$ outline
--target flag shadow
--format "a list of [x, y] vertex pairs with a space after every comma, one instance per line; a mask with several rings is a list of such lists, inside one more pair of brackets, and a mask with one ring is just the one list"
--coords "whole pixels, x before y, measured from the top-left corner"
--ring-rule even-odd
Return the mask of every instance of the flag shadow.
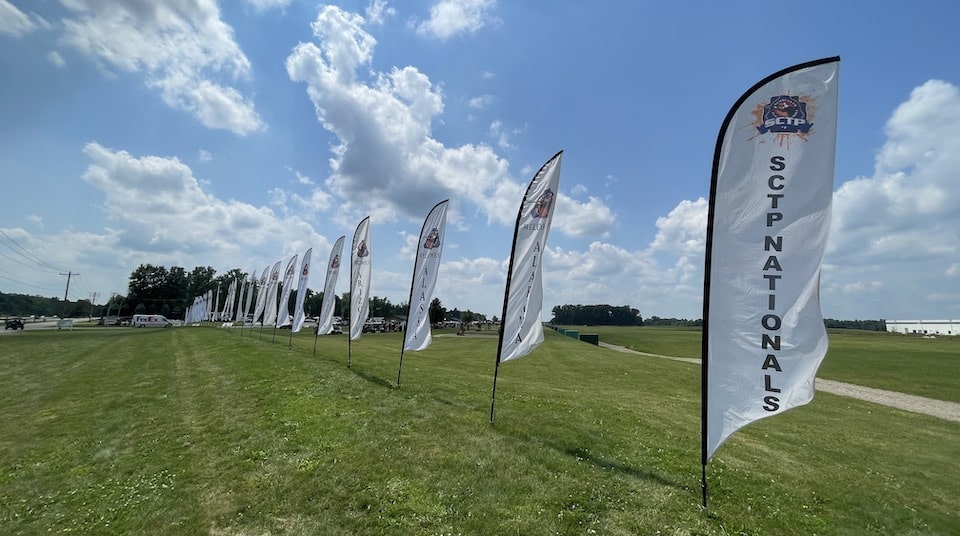
[[354, 368], [348, 369], [362, 379], [363, 379], [370, 383], [391, 389], [395, 388], [395, 384], [381, 378], [365, 373]]
[[652, 471], [644, 470], [629, 466], [617, 461], [597, 456], [591, 453], [586, 449], [578, 447], [567, 447], [554, 444], [546, 441], [545, 444], [562, 453], [574, 457], [578, 460], [584, 461], [593, 465], [601, 469], [616, 471], [630, 476], [636, 478], [655, 482], [661, 485], [672, 487], [681, 490], [689, 490], [689, 487], [665, 477]]

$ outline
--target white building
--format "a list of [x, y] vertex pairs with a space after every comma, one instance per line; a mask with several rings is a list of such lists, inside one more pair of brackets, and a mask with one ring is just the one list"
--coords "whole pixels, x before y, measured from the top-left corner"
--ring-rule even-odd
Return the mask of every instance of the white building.
[[960, 320], [885, 320], [887, 332], [906, 334], [937, 335], [960, 335]]

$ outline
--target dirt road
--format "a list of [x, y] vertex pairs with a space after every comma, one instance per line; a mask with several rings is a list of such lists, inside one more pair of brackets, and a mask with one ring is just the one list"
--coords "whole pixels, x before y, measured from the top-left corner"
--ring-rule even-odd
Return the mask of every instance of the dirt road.
[[[910, 412], [923, 414], [955, 422], [960, 422], [960, 403], [949, 402], [896, 392], [872, 388], [825, 379], [817, 378], [815, 383], [817, 390], [827, 392], [832, 394], [854, 398]], [[630, 354], [667, 359], [696, 364], [700, 364], [701, 360], [697, 358], [691, 358], [659, 355], [635, 351], [627, 348], [601, 342], [600, 346], [606, 348]]]

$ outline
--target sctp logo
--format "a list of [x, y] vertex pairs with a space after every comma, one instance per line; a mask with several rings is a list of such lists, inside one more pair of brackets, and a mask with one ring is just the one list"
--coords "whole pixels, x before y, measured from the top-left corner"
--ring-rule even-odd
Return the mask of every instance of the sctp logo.
[[806, 103], [796, 96], [782, 95], [771, 97], [768, 104], [763, 105], [761, 124], [756, 127], [761, 134], [771, 132], [776, 133], [799, 134], [807, 134], [813, 125], [808, 116]]

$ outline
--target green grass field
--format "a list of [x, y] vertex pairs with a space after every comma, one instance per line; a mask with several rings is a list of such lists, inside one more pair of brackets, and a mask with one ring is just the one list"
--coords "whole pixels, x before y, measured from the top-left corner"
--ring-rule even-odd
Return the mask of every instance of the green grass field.
[[[347, 344], [345, 336], [321, 337], [316, 357], [312, 357], [313, 336], [297, 335], [288, 349], [286, 333], [231, 332], [213, 328], [136, 329], [88, 328], [65, 332], [25, 332], [0, 337], [0, 534], [521, 534], [819, 534], [960, 534], [959, 424], [818, 392], [811, 404], [749, 426], [732, 437], [709, 463], [710, 510], [700, 511], [699, 367], [685, 363], [632, 356], [596, 347], [547, 331], [545, 343], [530, 355], [500, 366], [495, 425], [488, 423], [496, 338], [489, 336], [437, 336], [427, 351], [405, 353], [401, 388], [395, 387], [401, 336], [369, 333], [353, 343], [352, 368], [346, 368]], [[874, 359], [873, 353], [833, 344], [836, 362]], [[682, 343], [651, 343], [644, 351], [684, 355]], [[666, 331], [657, 332], [667, 338], [687, 336]]]

